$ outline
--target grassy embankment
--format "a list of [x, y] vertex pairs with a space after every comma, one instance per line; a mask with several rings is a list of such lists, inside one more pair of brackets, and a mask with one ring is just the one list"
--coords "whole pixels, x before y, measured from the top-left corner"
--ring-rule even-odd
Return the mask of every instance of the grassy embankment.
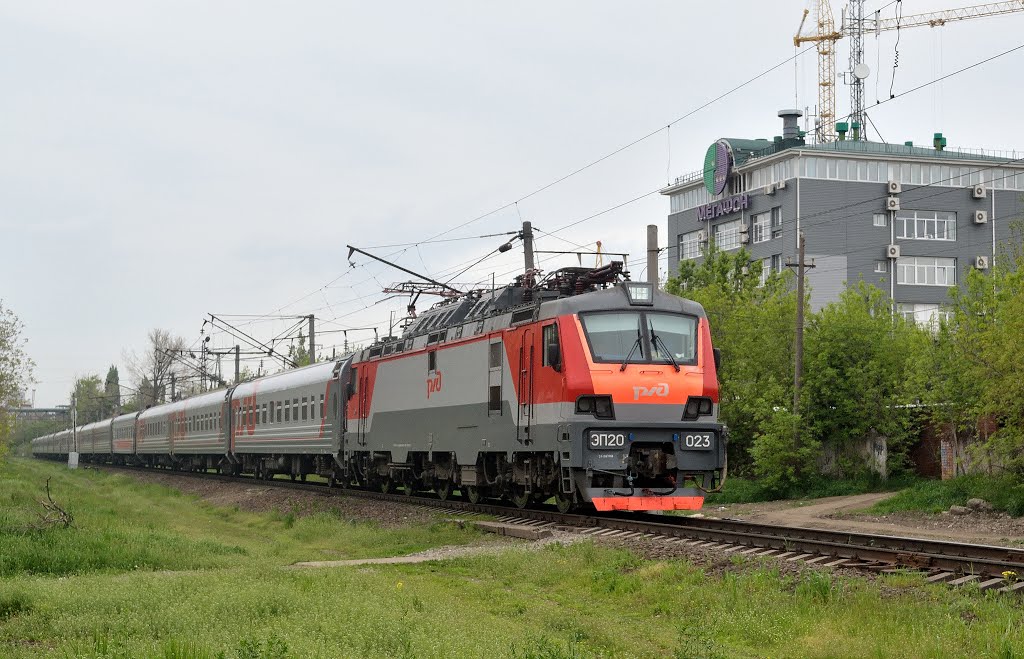
[[[15, 461], [0, 470], [0, 656], [127, 657], [272, 657], [395, 656], [399, 657], [782, 656], [1024, 656], [1024, 611], [1017, 600], [922, 585], [919, 576], [898, 575], [871, 582], [813, 572], [801, 577], [781, 576], [773, 566], [734, 558], [730, 569], [717, 576], [683, 560], [645, 561], [627, 552], [582, 543], [533, 551], [518, 550], [421, 564], [292, 570], [283, 568], [294, 560], [400, 554], [430, 545], [460, 543], [480, 538], [474, 532], [441, 523], [388, 530], [323, 514], [296, 519], [286, 514], [254, 514], [212, 507], [169, 490], [95, 472], [68, 472], [56, 465]], [[76, 529], [30, 530], [44, 480], [52, 473], [55, 497], [76, 515]]]
[[992, 504], [995, 510], [1007, 512], [1015, 516], [1024, 515], [1024, 485], [1010, 477], [994, 477], [976, 474], [943, 481], [921, 481], [902, 491], [890, 498], [875, 505], [870, 511], [883, 514], [901, 511], [917, 511], [934, 513], [949, 509], [953, 505], [965, 505], [968, 499], [981, 498]]

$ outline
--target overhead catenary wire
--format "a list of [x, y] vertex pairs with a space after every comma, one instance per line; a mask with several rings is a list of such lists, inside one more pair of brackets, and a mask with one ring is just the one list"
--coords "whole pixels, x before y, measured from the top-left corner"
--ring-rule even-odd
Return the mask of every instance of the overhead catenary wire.
[[[534, 190], [516, 200], [431, 237], [410, 245], [424, 244], [429, 241], [437, 239], [451, 232], [495, 213], [541, 192], [548, 188], [561, 182], [636, 144], [657, 134], [662, 130], [719, 100], [777, 68], [780, 65], [775, 65], [735, 88], [684, 115], [666, 126], [641, 137], [598, 159], [589, 163], [550, 183]], [[972, 69], [1021, 49], [1024, 44], [992, 56], [960, 69], [897, 94], [893, 94], [890, 98], [877, 102], [872, 108], [915, 92], [936, 83]], [[563, 240], [558, 233], [605, 214], [628, 204], [650, 196], [660, 191], [654, 190], [644, 194], [568, 224], [545, 234], [558, 239]], [[348, 270], [332, 280], [328, 284], [282, 308], [289, 306], [331, 286], [352, 270]], [[331, 320], [348, 317], [377, 305], [386, 300], [380, 300], [348, 313], [337, 315]], [[809, 48], [785, 60], [783, 64], [792, 60], [811, 49]], [[484, 262], [492, 255], [488, 255], [477, 261]], [[364, 299], [368, 296], [356, 294], [357, 298]], [[477, 262], [470, 262], [470, 269], [476, 266]], [[551, 259], [541, 259], [538, 263], [549, 261]], [[395, 245], [407, 246], [403, 243]], [[567, 241], [571, 244], [582, 247], [571, 242]], [[356, 292], [353, 285], [351, 289]]]

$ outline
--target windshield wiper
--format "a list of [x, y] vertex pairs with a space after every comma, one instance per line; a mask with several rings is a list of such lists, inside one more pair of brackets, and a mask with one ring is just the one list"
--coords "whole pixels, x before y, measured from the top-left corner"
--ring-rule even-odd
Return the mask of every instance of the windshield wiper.
[[620, 367], [620, 372], [625, 370], [635, 350], [642, 345], [642, 338], [639, 320], [638, 318], [637, 337], [631, 348]]
[[655, 332], [653, 326], [652, 322], [649, 327], [651, 338], [655, 349], [657, 350], [659, 343], [673, 366], [676, 372], [680, 372], [680, 367], [678, 364], [671, 351], [665, 343]]

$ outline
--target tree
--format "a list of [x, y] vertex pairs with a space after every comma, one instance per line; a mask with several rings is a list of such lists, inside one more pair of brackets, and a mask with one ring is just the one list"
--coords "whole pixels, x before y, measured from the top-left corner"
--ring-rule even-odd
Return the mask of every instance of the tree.
[[771, 273], [762, 286], [762, 262], [751, 258], [745, 248], [733, 253], [721, 252], [713, 244], [703, 251], [700, 264], [686, 259], [679, 264], [679, 274], [666, 282], [665, 291], [700, 302], [708, 315], [714, 343], [722, 352], [722, 365], [718, 374], [720, 383], [720, 418], [730, 429], [729, 458], [730, 472], [749, 475], [753, 468], [751, 450], [755, 441], [778, 410], [788, 409], [792, 401], [793, 327], [795, 322], [796, 296], [791, 289], [791, 273]]
[[152, 329], [148, 336], [149, 346], [143, 354], [132, 353], [126, 356], [128, 367], [135, 379], [136, 387], [140, 391], [139, 400], [140, 408], [144, 408], [167, 401], [172, 377], [180, 379], [185, 372], [180, 361], [182, 354], [187, 350], [184, 338], [173, 336], [170, 332], [160, 329]]
[[1024, 370], [1024, 251], [1021, 238], [1024, 227], [1018, 222], [1013, 225], [1010, 239], [1002, 244], [990, 274], [969, 269], [963, 289], [952, 289], [953, 313], [948, 322], [943, 324], [937, 337], [934, 361], [934, 378], [929, 382], [928, 397], [937, 404], [932, 409], [933, 420], [951, 422], [959, 432], [973, 434], [981, 418], [995, 419], [997, 430], [983, 439], [982, 448], [991, 452], [1018, 476], [1024, 476], [1024, 380], [1020, 375]]
[[34, 364], [25, 351], [26, 341], [21, 335], [23, 328], [22, 323], [12, 311], [5, 308], [0, 300], [0, 459], [4, 456], [9, 438], [13, 428], [13, 415], [6, 411], [8, 407], [21, 407], [24, 389], [32, 379], [32, 371]]
[[920, 361], [929, 349], [930, 339], [926, 331], [901, 316], [893, 314], [890, 301], [884, 291], [860, 280], [842, 292], [838, 300], [826, 306], [810, 318], [806, 336], [806, 353], [801, 404], [804, 434], [802, 440], [820, 443], [829, 442], [840, 451], [872, 435], [886, 437], [890, 459], [897, 458], [912, 440], [912, 404], [921, 399], [914, 374]]
[[119, 382], [119, 373], [116, 365], [111, 365], [107, 373], [104, 384], [104, 398], [105, 416], [111, 417], [118, 413], [121, 407], [120, 402], [121, 394]]
[[290, 344], [288, 350], [288, 357], [291, 362], [294, 363], [296, 368], [306, 366], [311, 363], [310, 356], [306, 347], [306, 338], [300, 330], [298, 338], [298, 347], [294, 344]]
[[98, 375], [89, 375], [76, 379], [71, 396], [77, 411], [77, 419], [79, 424], [90, 423], [108, 418], [107, 400], [102, 387], [102, 382]]

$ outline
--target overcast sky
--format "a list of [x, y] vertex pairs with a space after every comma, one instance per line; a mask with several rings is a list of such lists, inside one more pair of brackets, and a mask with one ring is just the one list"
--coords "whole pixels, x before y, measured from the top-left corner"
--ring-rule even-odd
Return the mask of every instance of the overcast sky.
[[[216, 2], [2, 2], [0, 37], [0, 299], [23, 319], [36, 368], [36, 405], [64, 404], [76, 376], [104, 373], [128, 351], [144, 349], [147, 331], [158, 326], [197, 342], [204, 314], [316, 314], [319, 330], [373, 326], [386, 329], [390, 311], [404, 309], [405, 299], [381, 303], [380, 288], [404, 277], [358, 256], [350, 269], [345, 244], [367, 247], [424, 240], [499, 208], [664, 125], [794, 54], [792, 38], [804, 6], [799, 2], [600, 2]], [[816, 104], [816, 62], [813, 51], [659, 134], [541, 193], [445, 235], [459, 237], [514, 231], [525, 218], [547, 233], [653, 191], [675, 176], [701, 168], [706, 147], [718, 137], [770, 137], [781, 132], [778, 109]], [[1024, 149], [1019, 126], [1021, 52], [876, 108], [870, 115], [887, 141], [930, 143], [932, 132], [943, 131], [952, 146]], [[868, 104], [918, 85], [1022, 43], [1023, 14], [902, 32], [898, 68], [892, 83], [895, 34], [867, 37]], [[664, 246], [668, 199], [655, 194], [551, 236], [539, 235], [538, 249], [592, 249], [596, 240], [641, 262], [631, 270], [641, 276], [646, 224], [657, 223]], [[415, 270], [446, 279], [504, 242], [493, 238], [373, 250]], [[510, 279], [522, 262], [519, 248], [456, 277], [460, 283]], [[287, 328], [292, 321], [272, 320], [245, 326], [264, 340]], [[944, 8], [947, 3], [905, 0], [904, 15]], [[839, 115], [848, 112], [848, 88], [838, 85]], [[577, 263], [571, 257], [543, 262], [545, 269]], [[234, 346], [234, 339], [217, 333], [210, 345]], [[846, 68], [846, 40], [839, 44], [838, 69]], [[342, 334], [324, 334], [321, 344], [342, 343]], [[353, 331], [350, 340], [367, 340], [373, 333]]]

